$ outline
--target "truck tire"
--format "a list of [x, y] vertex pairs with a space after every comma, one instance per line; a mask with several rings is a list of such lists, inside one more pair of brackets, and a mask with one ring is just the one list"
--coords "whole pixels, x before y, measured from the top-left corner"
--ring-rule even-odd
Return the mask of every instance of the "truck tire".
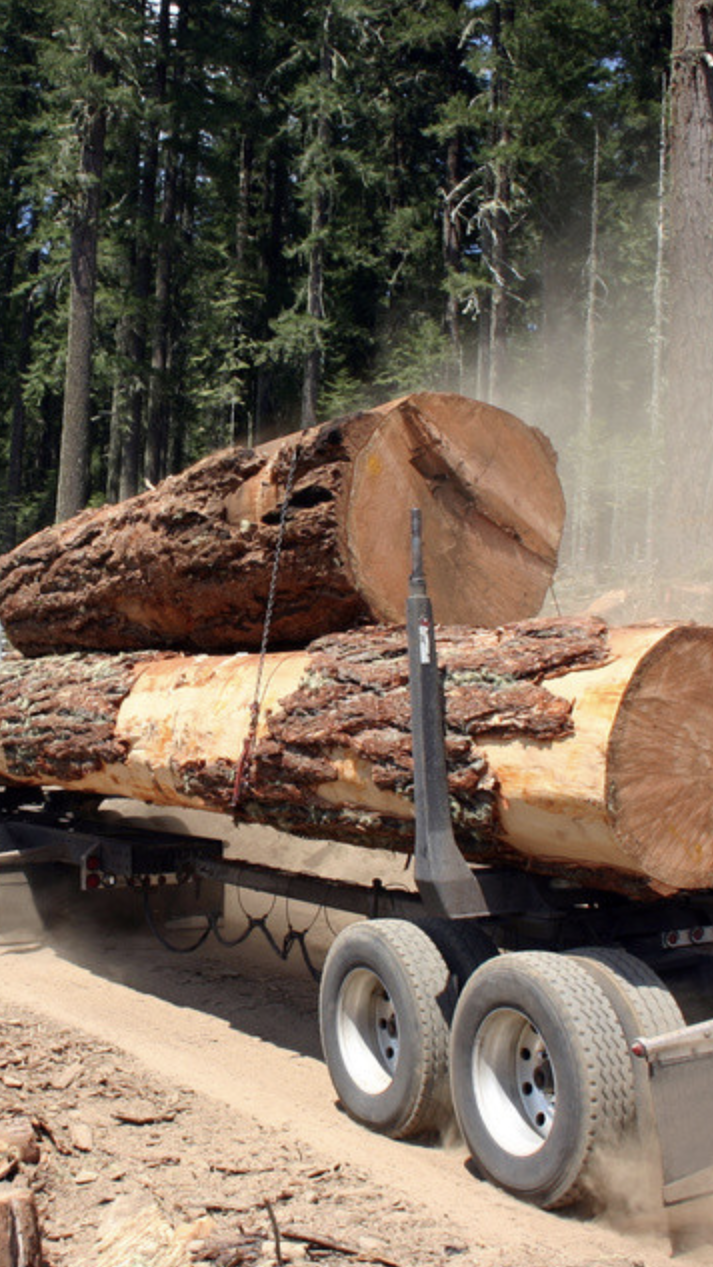
[[636, 1126], [642, 1138], [649, 1139], [654, 1129], [653, 1105], [651, 1099], [648, 1069], [645, 1062], [631, 1054], [631, 1045], [637, 1037], [650, 1037], [679, 1028], [685, 1024], [681, 1009], [670, 991], [658, 975], [646, 963], [619, 947], [581, 947], [567, 953], [588, 971], [608, 998], [620, 1022], [630, 1054], [635, 1090], [633, 1106]]
[[593, 975], [616, 1011], [628, 1042], [632, 1042], [637, 1036], [648, 1037], [676, 1029], [685, 1024], [683, 1014], [673, 995], [658, 974], [643, 961], [619, 947], [583, 947], [567, 952]]
[[337, 1095], [348, 1114], [362, 1124], [396, 1139], [434, 1133], [452, 1117], [448, 1072], [450, 971], [435, 944], [421, 928], [402, 920], [380, 919], [348, 926], [337, 936], [326, 958], [321, 979], [319, 1008], [322, 1049]]
[[472, 971], [482, 963], [498, 955], [498, 948], [493, 940], [475, 919], [451, 919], [443, 917], [432, 917], [419, 922], [419, 927], [423, 929], [435, 944], [443, 957], [455, 981], [456, 997], [461, 991]]
[[587, 1193], [593, 1158], [598, 1147], [617, 1141], [632, 1116], [633, 1085], [632, 1070], [621, 1026], [605, 995], [582, 965], [556, 953], [535, 951], [505, 954], [484, 964], [473, 972], [459, 1000], [453, 1022], [451, 1049], [451, 1086], [456, 1117], [477, 1168], [485, 1178], [514, 1195], [547, 1209], [572, 1204]]

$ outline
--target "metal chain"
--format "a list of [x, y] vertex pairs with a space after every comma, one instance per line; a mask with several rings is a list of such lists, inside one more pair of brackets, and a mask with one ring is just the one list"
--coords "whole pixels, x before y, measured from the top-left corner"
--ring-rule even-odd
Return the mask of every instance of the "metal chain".
[[250, 721], [242, 752], [237, 766], [231, 803], [232, 808], [236, 807], [249, 783], [249, 764], [257, 733], [261, 703], [260, 696], [271, 627], [275, 605], [280, 565], [286, 531], [287, 518], [301, 450], [297, 443], [292, 452], [279, 519], [278, 530], [262, 634], [254, 696], [250, 708]]

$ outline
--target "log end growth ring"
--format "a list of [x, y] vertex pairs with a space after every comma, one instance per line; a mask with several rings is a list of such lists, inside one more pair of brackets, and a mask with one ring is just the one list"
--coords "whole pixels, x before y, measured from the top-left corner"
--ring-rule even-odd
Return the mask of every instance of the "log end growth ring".
[[607, 805], [614, 830], [624, 852], [637, 862], [637, 867], [665, 886], [681, 889], [713, 888], [713, 628], [684, 626], [671, 630], [642, 658], [621, 700], [608, 745], [607, 766]]

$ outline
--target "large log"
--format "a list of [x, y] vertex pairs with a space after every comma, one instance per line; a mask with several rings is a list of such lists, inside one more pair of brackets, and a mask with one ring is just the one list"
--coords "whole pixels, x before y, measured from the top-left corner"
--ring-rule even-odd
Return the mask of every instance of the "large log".
[[436, 618], [443, 623], [492, 626], [538, 613], [555, 568], [564, 510], [553, 450], [541, 433], [502, 411], [455, 395], [422, 393], [252, 449], [231, 449], [210, 456], [151, 491], [117, 505], [91, 509], [65, 523], [40, 532], [0, 560], [0, 618], [12, 643], [27, 656], [73, 650], [130, 650], [154, 648], [213, 651], [253, 650], [260, 644], [282, 504], [295, 447], [298, 455], [271, 630], [271, 647], [300, 646], [322, 634], [369, 621], [403, 621], [409, 568], [409, 510], [418, 505], [423, 515], [426, 563]]
[[[607, 630], [602, 622], [590, 618], [577, 621], [528, 621], [494, 631], [438, 630], [438, 653], [444, 669], [447, 707], [446, 744], [454, 827], [463, 852], [472, 861], [500, 860], [633, 893], [660, 893], [713, 887], [713, 703], [709, 688], [713, 666], [713, 629], [690, 626]], [[11, 783], [44, 784], [230, 813], [235, 778], [248, 728], [259, 660], [255, 655], [201, 657], [142, 653], [116, 656], [77, 655], [0, 663], [0, 777]], [[328, 636], [302, 651], [271, 655], [266, 663], [257, 741], [236, 813], [239, 820], [265, 823], [303, 835], [409, 850], [413, 839], [412, 772], [405, 639], [402, 629], [378, 628]]]

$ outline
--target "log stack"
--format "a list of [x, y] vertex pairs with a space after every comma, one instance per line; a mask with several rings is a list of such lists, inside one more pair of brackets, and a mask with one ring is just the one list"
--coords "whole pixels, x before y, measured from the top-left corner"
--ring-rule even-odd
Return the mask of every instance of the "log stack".
[[[655, 626], [610, 630], [596, 617], [549, 620], [534, 617], [554, 566], [561, 522], [561, 498], [551, 450], [518, 420], [456, 397], [426, 395], [326, 425], [299, 439], [213, 457], [130, 503], [93, 512], [40, 534], [0, 562], [0, 614], [25, 656], [0, 662], [0, 780], [9, 785], [40, 785], [210, 810], [304, 835], [409, 851], [414, 843], [407, 648], [403, 626], [410, 506], [420, 503], [426, 522], [428, 580], [444, 623], [436, 632], [444, 678], [448, 775], [455, 833], [468, 860], [505, 862], [644, 897], [713, 887], [713, 706], [707, 689], [713, 662], [713, 629]], [[287, 569], [274, 616], [282, 651], [255, 655], [275, 533], [291, 465], [296, 472], [294, 517], [286, 522]], [[260, 682], [259, 723], [236, 805], [233, 794]], [[309, 612], [319, 638], [303, 638]], [[66, 654], [40, 654], [54, 638]]]

